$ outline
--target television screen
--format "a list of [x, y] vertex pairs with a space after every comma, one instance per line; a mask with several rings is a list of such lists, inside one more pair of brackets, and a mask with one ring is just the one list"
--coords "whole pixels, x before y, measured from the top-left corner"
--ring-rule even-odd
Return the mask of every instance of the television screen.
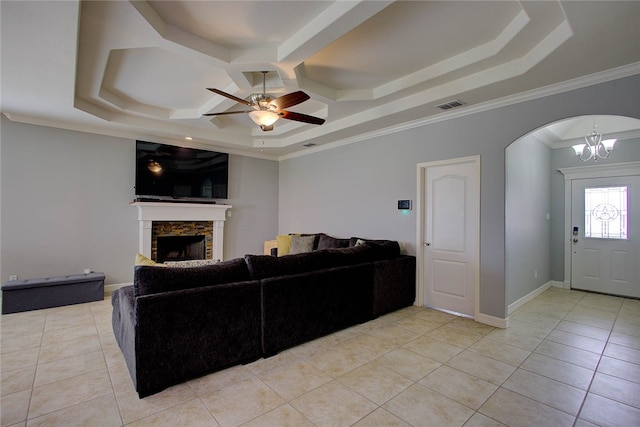
[[161, 199], [226, 199], [228, 195], [228, 154], [204, 150], [181, 147], [137, 140], [136, 145], [136, 174], [135, 191], [136, 197], [142, 198], [146, 197]]

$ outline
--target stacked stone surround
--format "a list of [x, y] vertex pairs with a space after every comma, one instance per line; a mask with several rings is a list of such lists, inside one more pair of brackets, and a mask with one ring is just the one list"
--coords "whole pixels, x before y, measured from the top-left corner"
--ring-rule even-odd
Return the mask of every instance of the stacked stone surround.
[[209, 221], [153, 221], [152, 226], [152, 248], [151, 258], [157, 261], [157, 237], [162, 236], [182, 236], [205, 235], [206, 259], [213, 259], [213, 222]]

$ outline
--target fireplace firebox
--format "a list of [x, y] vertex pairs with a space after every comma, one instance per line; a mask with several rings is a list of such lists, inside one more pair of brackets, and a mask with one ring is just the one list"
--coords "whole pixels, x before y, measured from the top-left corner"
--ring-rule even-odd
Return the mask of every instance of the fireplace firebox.
[[193, 236], [157, 236], [157, 262], [195, 260], [206, 259], [206, 243], [204, 235], [195, 235]]

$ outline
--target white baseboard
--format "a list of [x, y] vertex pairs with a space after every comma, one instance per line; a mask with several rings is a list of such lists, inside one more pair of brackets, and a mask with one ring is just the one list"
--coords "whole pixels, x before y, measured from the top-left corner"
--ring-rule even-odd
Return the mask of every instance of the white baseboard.
[[481, 313], [479, 313], [475, 320], [480, 323], [499, 328], [506, 329], [508, 326], [508, 318], [504, 319], [489, 315]]
[[110, 295], [116, 290], [123, 287], [130, 285], [132, 285], [132, 281], [128, 283], [124, 283], [105, 285], [104, 288], [104, 292], [105, 296], [109, 296]]
[[555, 282], [549, 281], [533, 291], [514, 302], [508, 306], [508, 310], [507, 315], [511, 315], [514, 311], [541, 294], [545, 291], [552, 287]]

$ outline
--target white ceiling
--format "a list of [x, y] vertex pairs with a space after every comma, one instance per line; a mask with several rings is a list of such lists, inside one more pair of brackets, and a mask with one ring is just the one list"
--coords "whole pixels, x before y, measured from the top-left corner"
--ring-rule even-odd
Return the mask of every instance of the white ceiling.
[[[316, 1], [146, 1], [1, 1], [1, 111], [12, 120], [123, 137], [202, 147], [271, 158], [280, 158], [405, 127], [640, 73], [640, 2], [634, 1]], [[280, 119], [272, 132], [263, 132], [245, 114], [203, 118], [204, 113], [240, 110], [244, 107], [205, 88], [216, 88], [245, 99], [262, 89], [261, 70], [269, 71], [266, 92], [278, 96], [302, 89], [311, 99], [288, 110], [327, 119], [321, 126]], [[572, 139], [566, 131], [586, 126], [574, 124], [549, 129], [542, 137], [551, 144]], [[435, 106], [457, 99], [465, 105], [445, 112]], [[636, 131], [640, 126], [616, 123], [627, 131]], [[606, 133], [606, 119], [600, 118], [597, 129]], [[309, 149], [303, 145], [311, 143], [319, 147]]]

